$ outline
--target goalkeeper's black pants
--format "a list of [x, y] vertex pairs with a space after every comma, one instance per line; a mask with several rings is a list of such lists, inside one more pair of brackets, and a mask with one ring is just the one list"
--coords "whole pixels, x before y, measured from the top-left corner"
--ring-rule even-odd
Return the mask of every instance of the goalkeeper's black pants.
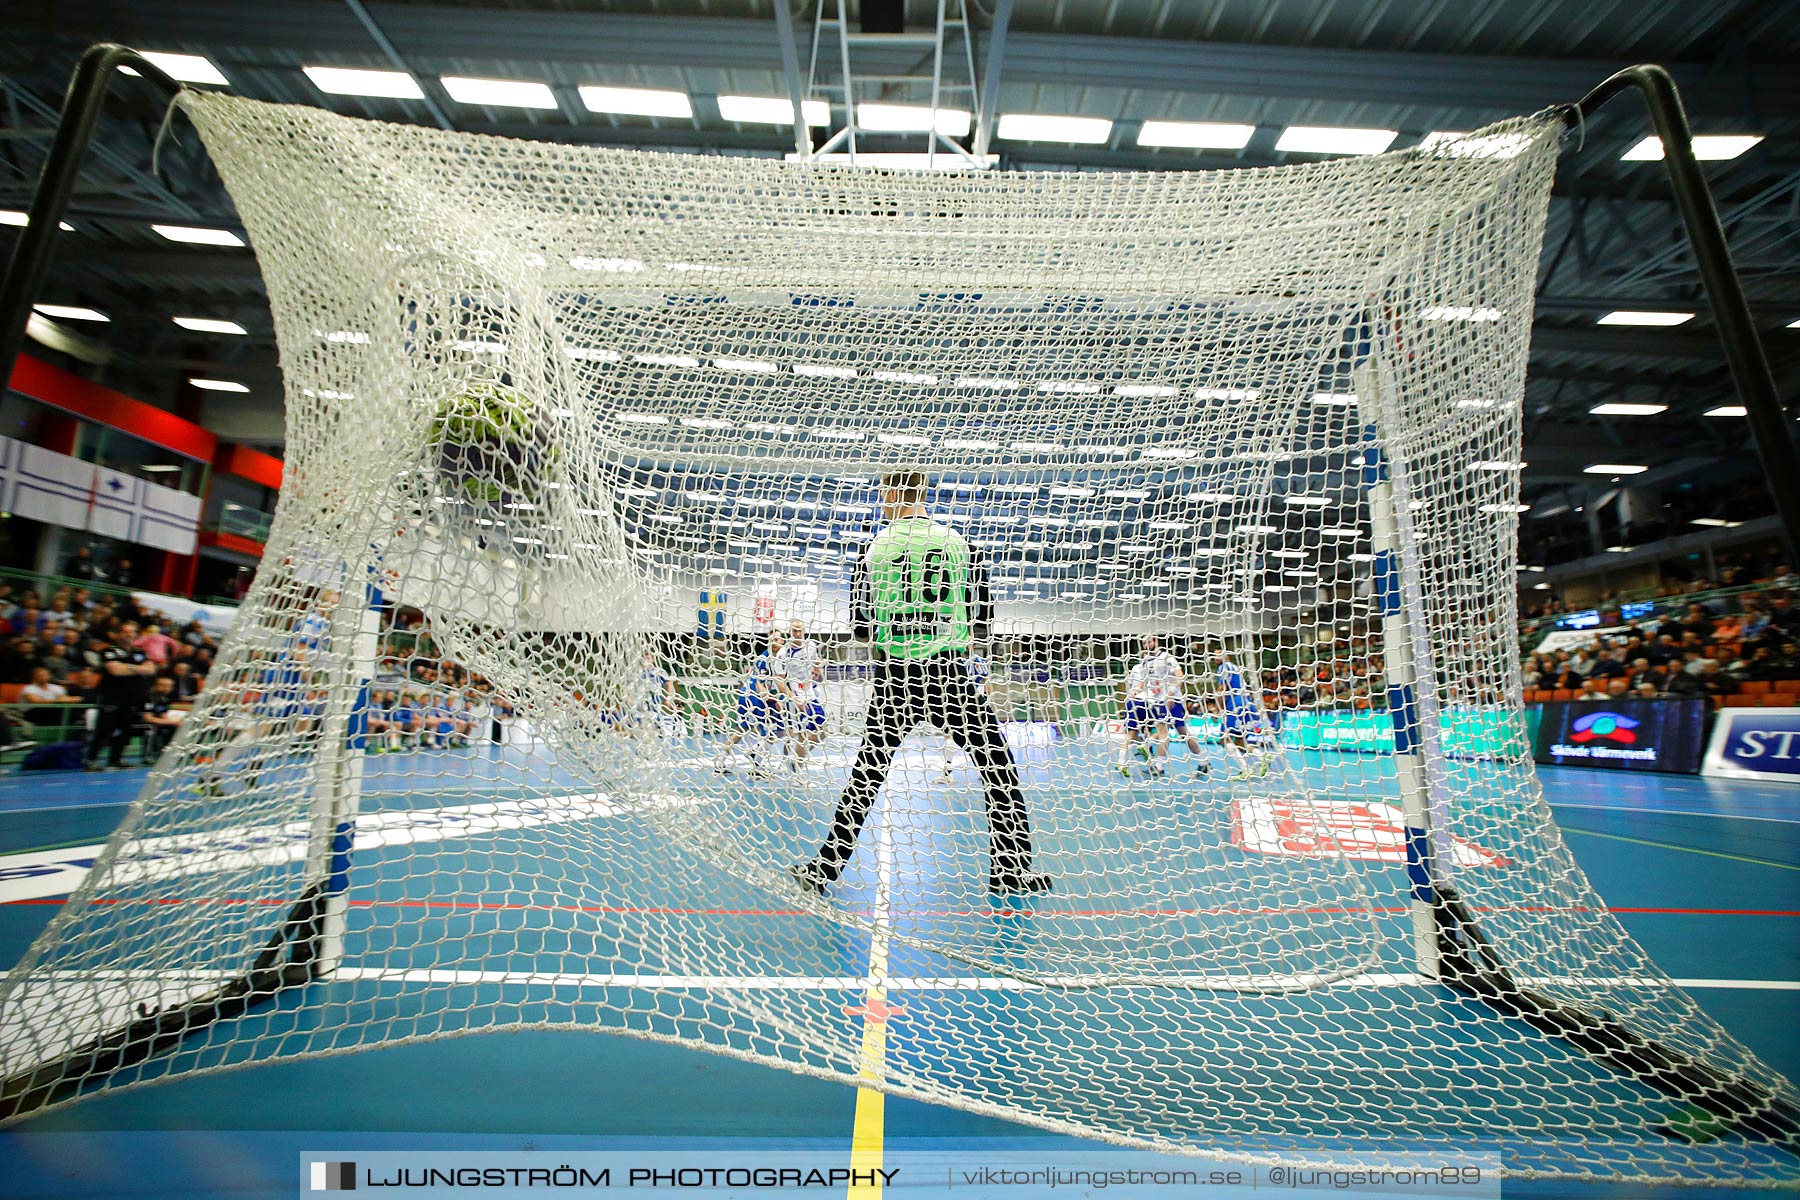
[[833, 819], [831, 831], [819, 852], [817, 867], [825, 882], [835, 881], [852, 854], [861, 829], [890, 768], [894, 754], [907, 735], [921, 722], [929, 722], [960, 745], [972, 758], [986, 796], [992, 874], [995, 881], [1012, 881], [1030, 869], [1032, 856], [1029, 822], [1017, 769], [992, 706], [968, 674], [966, 657], [949, 651], [921, 660], [878, 662], [861, 745]]

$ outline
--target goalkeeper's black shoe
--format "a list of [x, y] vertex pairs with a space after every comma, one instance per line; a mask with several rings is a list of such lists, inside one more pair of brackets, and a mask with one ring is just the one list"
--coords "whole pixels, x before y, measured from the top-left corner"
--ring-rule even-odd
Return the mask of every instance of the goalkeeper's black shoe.
[[1013, 875], [989, 875], [989, 892], [997, 896], [1007, 896], [1024, 895], [1053, 891], [1053, 881], [1051, 876], [1042, 872], [1029, 871]]
[[823, 896], [826, 890], [835, 880], [827, 876], [823, 868], [817, 861], [810, 861], [790, 867], [790, 875], [803, 892], [817, 896]]

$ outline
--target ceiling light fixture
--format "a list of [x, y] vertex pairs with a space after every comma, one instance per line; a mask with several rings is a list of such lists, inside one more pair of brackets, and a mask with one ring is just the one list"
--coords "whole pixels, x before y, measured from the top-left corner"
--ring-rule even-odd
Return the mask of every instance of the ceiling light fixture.
[[[1692, 135], [1691, 145], [1695, 159], [1702, 161], [1723, 161], [1736, 158], [1764, 140], [1762, 135], [1746, 134], [1714, 135]], [[1666, 151], [1660, 138], [1652, 134], [1635, 143], [1621, 155], [1621, 161], [1662, 161]]]
[[53, 304], [35, 304], [33, 309], [42, 315], [54, 318], [95, 322], [109, 322], [110, 318], [105, 314], [91, 307]]
[[303, 66], [302, 71], [319, 90], [328, 94], [417, 100], [425, 98], [422, 89], [414, 76], [404, 71], [318, 66]]
[[[220, 69], [206, 56], [171, 52], [140, 51], [141, 58], [179, 82], [224, 86], [229, 86], [229, 82]], [[132, 75], [139, 75], [134, 69], [121, 66], [120, 71]]]
[[191, 331], [246, 336], [248, 332], [243, 326], [233, 321], [208, 318], [177, 316], [172, 321], [180, 327]]
[[551, 110], [557, 108], [557, 102], [549, 86], [543, 82], [454, 76], [441, 76], [440, 82], [450, 96], [459, 103], [484, 106]]
[[[949, 137], [966, 137], [971, 127], [972, 117], [970, 111], [951, 108], [937, 108], [933, 121], [933, 111], [929, 106], [859, 103], [857, 107], [857, 124], [860, 129], [873, 132], [923, 133], [932, 131], [934, 124], [937, 132]], [[948, 159], [958, 156], [946, 153], [937, 157]]]
[[1096, 145], [1105, 144], [1110, 137], [1114, 122], [1105, 118], [1018, 113], [1006, 113], [999, 117], [996, 134], [999, 139]]
[[1616, 310], [1606, 313], [1596, 320], [1597, 325], [1616, 326], [1667, 327], [1682, 325], [1695, 317], [1694, 312], [1668, 311]]
[[1591, 415], [1639, 416], [1655, 415], [1667, 411], [1668, 405], [1644, 403], [1606, 402], [1588, 409]]
[[246, 244], [239, 236], [229, 230], [159, 224], [152, 224], [151, 229], [166, 239], [181, 243], [230, 247], [242, 247]]
[[1296, 126], [1285, 128], [1274, 148], [1279, 152], [1343, 155], [1366, 155], [1384, 152], [1398, 136], [1397, 130], [1327, 126]]
[[603, 114], [691, 119], [693, 115], [691, 101], [686, 93], [679, 91], [593, 85], [583, 85], [578, 88], [578, 95], [589, 112]]
[[1237, 150], [1247, 145], [1256, 130], [1255, 125], [1226, 123], [1147, 120], [1140, 127], [1137, 140], [1138, 146], [1198, 149]]
[[[794, 118], [792, 101], [786, 98], [737, 95], [718, 95], [717, 104], [721, 118], [728, 121], [751, 124], [792, 125]], [[802, 104], [802, 117], [809, 126], [825, 126], [830, 124], [829, 105], [823, 101], [805, 100]]]
[[[15, 210], [0, 210], [0, 225], [19, 227], [26, 227], [29, 223], [29, 218], [27, 213]], [[66, 232], [74, 232], [74, 227], [65, 221], [59, 223], [59, 229]]]

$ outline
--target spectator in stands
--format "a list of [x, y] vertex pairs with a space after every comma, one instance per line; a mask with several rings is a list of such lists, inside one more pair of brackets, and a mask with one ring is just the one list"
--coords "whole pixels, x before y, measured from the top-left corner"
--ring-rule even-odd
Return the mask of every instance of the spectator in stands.
[[1646, 647], [1644, 655], [1653, 666], [1667, 666], [1681, 660], [1681, 651], [1674, 636], [1664, 633], [1660, 633], [1655, 641]]
[[1574, 699], [1578, 701], [1589, 700], [1604, 700], [1609, 695], [1602, 681], [1587, 681], [1582, 684]]
[[68, 676], [76, 667], [70, 656], [70, 648], [74, 641], [72, 637], [57, 641], [44, 650], [40, 659], [40, 665], [47, 669], [53, 682], [66, 683]]
[[85, 580], [94, 580], [97, 576], [97, 569], [90, 546], [82, 546], [64, 563], [63, 575], [70, 578]]
[[1623, 679], [1630, 675], [1630, 668], [1625, 658], [1624, 647], [1610, 651], [1598, 658], [1589, 674], [1590, 679], [1600, 680]]
[[178, 645], [177, 641], [164, 632], [159, 624], [150, 623], [134, 643], [137, 648], [143, 650], [147, 657], [160, 668], [166, 667], [171, 663]]
[[1630, 693], [1634, 698], [1649, 700], [1657, 698], [1660, 693], [1657, 684], [1647, 680], [1634, 684], [1631, 688]]
[[145, 765], [153, 764], [170, 740], [186, 715], [177, 707], [172, 677], [165, 675], [154, 679], [150, 692], [143, 705], [142, 718], [144, 732], [142, 760]]
[[1777, 592], [1771, 596], [1769, 618], [1770, 625], [1784, 634], [1791, 634], [1800, 630], [1800, 611], [1793, 606], [1790, 596], [1785, 592]]
[[1686, 663], [1683, 669], [1690, 674], [1700, 674], [1708, 664], [1715, 668], [1721, 665], [1713, 655], [1711, 647], [1707, 646], [1700, 649], [1690, 650], [1686, 653]]
[[122, 588], [130, 588], [136, 585], [136, 574], [133, 562], [129, 557], [121, 557], [117, 561], [111, 576], [113, 583]]
[[1634, 692], [1648, 684], [1656, 691], [1661, 691], [1664, 686], [1666, 677], [1664, 672], [1652, 666], [1647, 658], [1639, 657], [1633, 661], [1631, 673], [1628, 677], [1628, 683]]
[[95, 702], [98, 693], [99, 677], [98, 671], [88, 666], [82, 665], [73, 670], [64, 682], [69, 692], [84, 704], [91, 704]]
[[187, 704], [198, 696], [202, 681], [195, 675], [191, 660], [182, 659], [175, 662], [169, 670], [176, 698], [175, 704]]
[[28, 590], [25, 594], [19, 607], [14, 610], [9, 619], [12, 631], [15, 635], [35, 637], [41, 635], [45, 618], [36, 593]]
[[1800, 646], [1793, 641], [1784, 638], [1777, 644], [1774, 654], [1774, 659], [1780, 674], [1777, 678], [1800, 678]]
[[[34, 670], [30, 682], [24, 685], [20, 693], [20, 702], [38, 705], [71, 705], [79, 703], [79, 698], [70, 694], [66, 688], [53, 680], [48, 669], [40, 666]], [[27, 711], [25, 719], [34, 725], [56, 725], [62, 723], [62, 713], [50, 708], [35, 708]]]
[[1733, 694], [1738, 690], [1736, 681], [1721, 672], [1716, 661], [1707, 660], [1703, 669], [1695, 673], [1681, 672], [1671, 679], [1669, 687], [1670, 694], [1676, 696], [1689, 696], [1720, 697]]
[[50, 605], [43, 611], [45, 626], [59, 626], [74, 619], [70, 591], [66, 587], [53, 592]]
[[1754, 681], [1773, 681], [1784, 677], [1781, 665], [1776, 659], [1774, 649], [1765, 644], [1753, 647], [1747, 656], [1732, 665], [1732, 673], [1741, 680]]
[[19, 636], [10, 640], [4, 651], [0, 651], [0, 682], [11, 683], [24, 683], [30, 681], [35, 670], [42, 665], [35, 638], [28, 636]]

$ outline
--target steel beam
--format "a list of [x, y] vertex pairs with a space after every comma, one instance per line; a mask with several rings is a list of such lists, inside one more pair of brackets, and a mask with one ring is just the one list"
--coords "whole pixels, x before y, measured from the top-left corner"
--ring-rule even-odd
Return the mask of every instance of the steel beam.
[[[1143, 39], [1090, 34], [1013, 31], [1007, 40], [1007, 78], [1018, 83], [1403, 105], [1502, 115], [1529, 112], [1583, 93], [1592, 81], [1627, 64], [1596, 59], [1554, 59]], [[443, 70], [478, 59], [775, 71], [780, 60], [779, 34], [773, 21], [643, 14], [510, 10], [497, 22], [491, 9], [373, 3], [369, 13], [420, 69]], [[54, 5], [32, 6], [11, 21], [15, 42], [28, 45], [33, 36], [81, 40], [120, 38], [161, 45], [189, 43], [214, 47], [229, 64], [232, 49], [368, 54], [367, 34], [354, 20], [324, 21], [318, 5], [307, 0], [184, 0], [179, 4], [120, 6], [108, 0], [68, 0]], [[1692, 111], [1703, 115], [1738, 116], [1746, 93], [1755, 95], [1767, 116], [1800, 112], [1800, 72], [1770, 63], [1745, 65], [1723, 74], [1698, 63], [1673, 68]]]

